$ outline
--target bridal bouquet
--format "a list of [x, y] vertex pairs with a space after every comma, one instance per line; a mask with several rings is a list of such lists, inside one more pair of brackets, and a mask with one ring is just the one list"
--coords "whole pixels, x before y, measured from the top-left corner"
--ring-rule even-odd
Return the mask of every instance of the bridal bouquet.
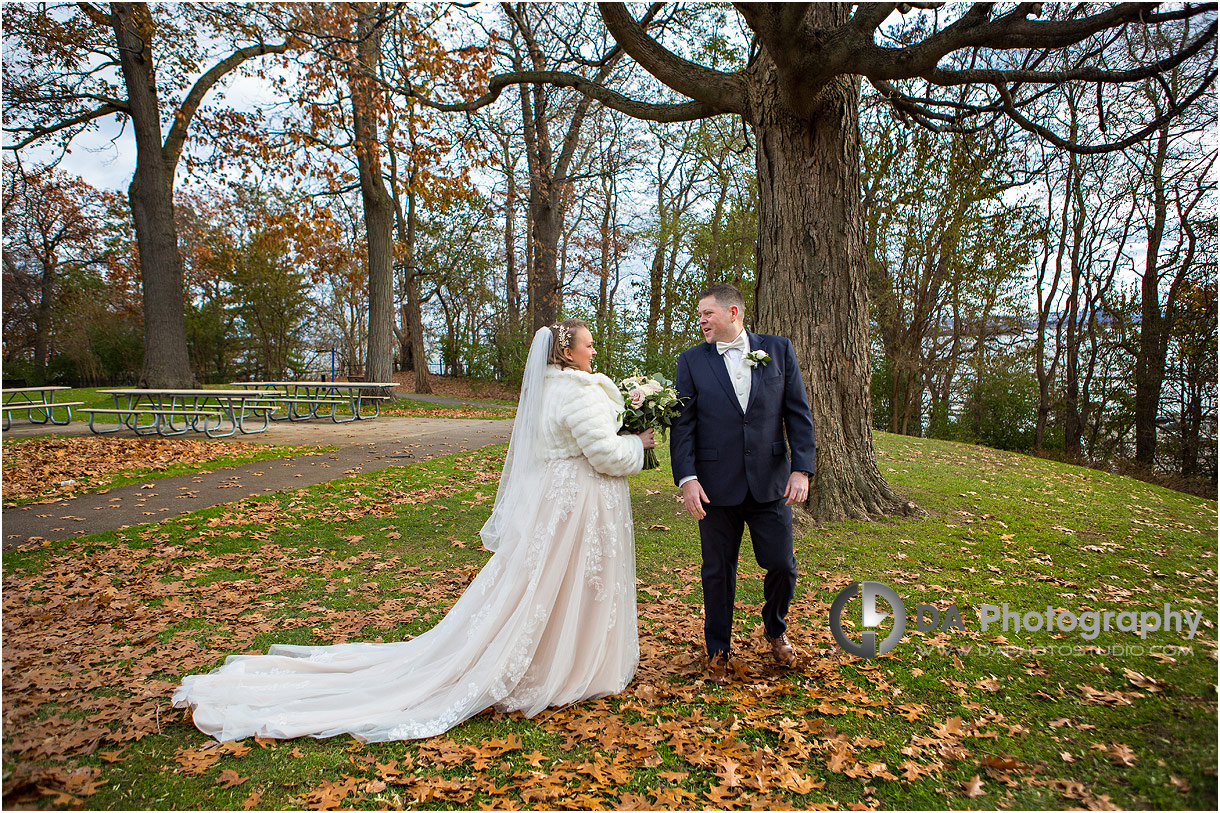
[[[651, 428], [658, 430], [662, 435], [680, 413], [681, 407], [677, 393], [670, 382], [659, 375], [647, 376], [638, 375], [621, 380], [619, 385], [624, 399], [623, 431], [631, 433], [639, 433]], [[645, 449], [643, 469], [657, 469], [660, 465], [653, 449]]]

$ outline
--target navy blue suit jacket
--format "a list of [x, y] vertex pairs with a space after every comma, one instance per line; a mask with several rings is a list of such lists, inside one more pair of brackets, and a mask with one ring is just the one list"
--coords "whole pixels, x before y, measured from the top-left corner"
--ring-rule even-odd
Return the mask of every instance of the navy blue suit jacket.
[[745, 500], [747, 489], [760, 503], [781, 499], [792, 471], [813, 472], [815, 450], [811, 412], [791, 341], [783, 337], [748, 333], [751, 350], [764, 349], [771, 358], [770, 363], [753, 367], [749, 400], [743, 413], [735, 394], [723, 360], [714, 343], [705, 342], [683, 353], [678, 361], [675, 385], [683, 404], [682, 412], [673, 424], [671, 434], [671, 461], [675, 484], [688, 475], [696, 475], [712, 505], [737, 505]]

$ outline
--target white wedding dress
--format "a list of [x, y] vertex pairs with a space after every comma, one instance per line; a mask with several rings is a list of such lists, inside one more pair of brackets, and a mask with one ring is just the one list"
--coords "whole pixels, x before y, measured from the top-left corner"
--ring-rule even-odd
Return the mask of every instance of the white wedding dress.
[[409, 641], [311, 646], [275, 645], [267, 655], [233, 655], [214, 672], [186, 677], [172, 697], [175, 707], [191, 707], [197, 728], [221, 741], [256, 735], [279, 739], [347, 734], [368, 742], [423, 738], [441, 733], [488, 708], [532, 716], [546, 708], [622, 692], [634, 675], [638, 661], [633, 530], [626, 475], [640, 471], [644, 454], [638, 436], [617, 436], [621, 400], [607, 377], [544, 365], [551, 331], [544, 328], [534, 340], [509, 453], [493, 513], [482, 535], [495, 553], [439, 625]]

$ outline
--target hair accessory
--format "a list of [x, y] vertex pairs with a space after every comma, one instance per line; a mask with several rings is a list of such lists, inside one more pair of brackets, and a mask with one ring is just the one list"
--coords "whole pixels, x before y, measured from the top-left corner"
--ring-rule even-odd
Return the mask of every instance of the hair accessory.
[[558, 338], [558, 344], [561, 349], [565, 349], [569, 347], [571, 338], [570, 330], [562, 323], [558, 323], [551, 326], [557, 332]]

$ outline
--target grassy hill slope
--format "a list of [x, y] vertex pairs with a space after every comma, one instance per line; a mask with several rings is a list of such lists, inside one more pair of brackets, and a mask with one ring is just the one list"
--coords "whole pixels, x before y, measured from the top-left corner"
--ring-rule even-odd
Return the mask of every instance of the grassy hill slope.
[[[504, 446], [202, 511], [155, 525], [4, 555], [4, 760], [6, 804], [93, 808], [490, 807], [715, 808], [853, 806], [869, 808], [1216, 808], [1216, 504], [1113, 475], [975, 447], [879, 434], [878, 461], [889, 481], [928, 512], [926, 517], [804, 527], [795, 542], [802, 576], [790, 632], [803, 657], [791, 673], [768, 664], [758, 624], [762, 576], [744, 545], [739, 592], [737, 678], [726, 688], [702, 680], [697, 528], [682, 512], [665, 467], [631, 480], [637, 532], [641, 666], [625, 694], [525, 719], [488, 713], [427, 742], [363, 745], [345, 739], [212, 746], [166, 698], [184, 674], [214, 668], [227, 653], [264, 651], [269, 644], [401, 639], [431, 627], [487, 558], [476, 537], [491, 508]], [[958, 609], [965, 629], [919, 631], [912, 616], [899, 645], [879, 659], [861, 660], [840, 651], [829, 630], [829, 606], [852, 580], [879, 580], [896, 590], [911, 615], [918, 603]], [[1145, 637], [1114, 629], [1087, 640], [1078, 632], [981, 629], [980, 607], [1007, 603], [1014, 612], [1201, 611], [1198, 633], [1156, 631]], [[843, 613], [858, 640], [859, 599]]]

